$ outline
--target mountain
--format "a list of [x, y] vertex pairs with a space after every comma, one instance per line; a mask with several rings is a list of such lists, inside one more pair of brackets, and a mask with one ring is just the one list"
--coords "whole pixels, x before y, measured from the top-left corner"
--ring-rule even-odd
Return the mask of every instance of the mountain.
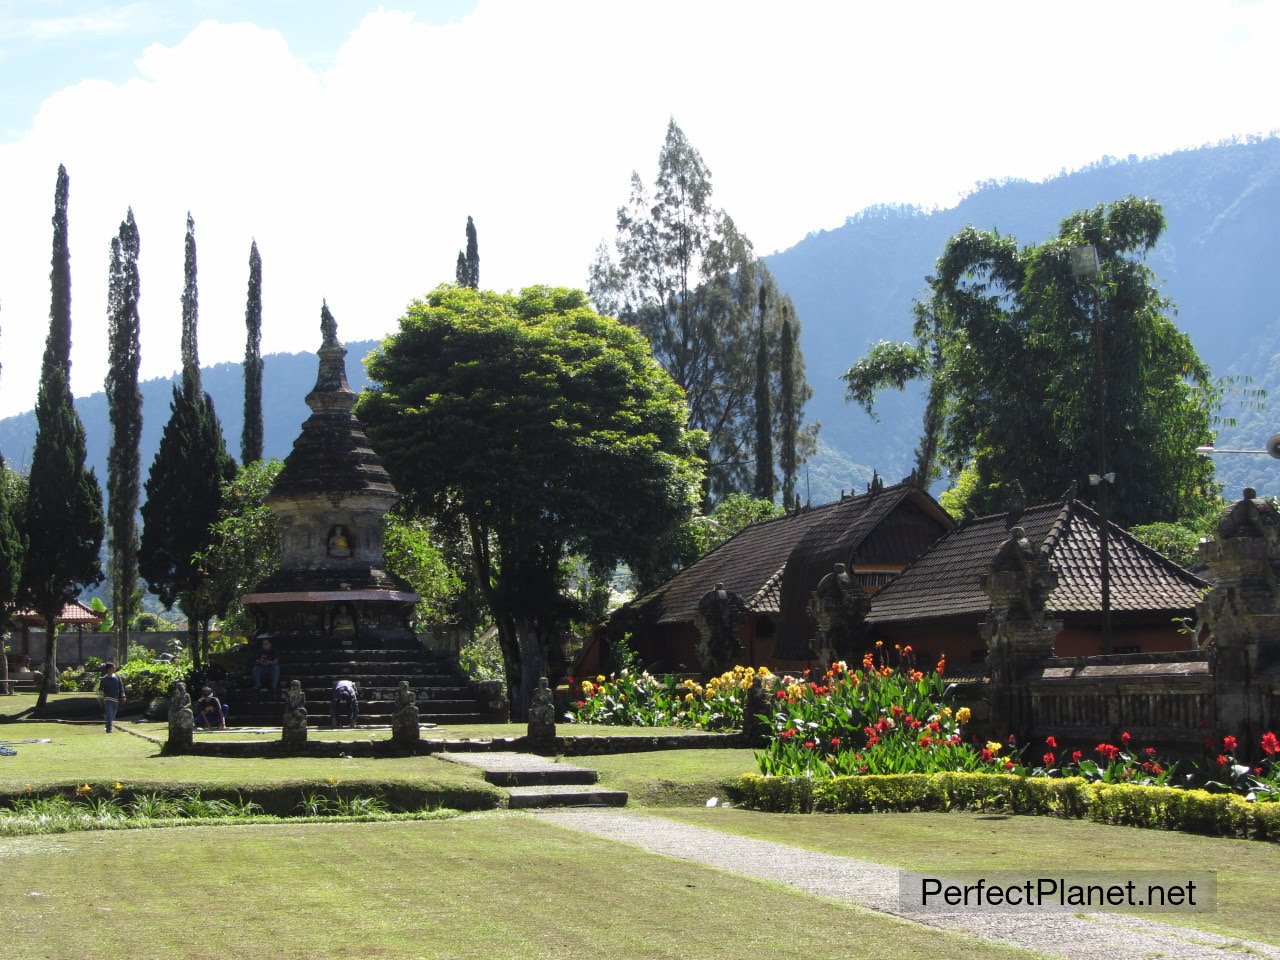
[[[865, 473], [872, 465], [892, 481], [909, 473], [923, 406], [921, 390], [882, 394], [875, 423], [856, 407], [844, 403], [841, 375], [875, 341], [910, 339], [912, 301], [926, 294], [926, 280], [947, 239], [965, 226], [998, 230], [1024, 244], [1040, 242], [1056, 234], [1058, 222], [1076, 210], [1130, 195], [1149, 196], [1161, 202], [1169, 227], [1147, 260], [1177, 308], [1177, 320], [1216, 375], [1250, 376], [1274, 397], [1280, 396], [1280, 307], [1267, 281], [1280, 254], [1276, 224], [1280, 219], [1280, 139], [1268, 138], [1189, 150], [1155, 158], [1110, 160], [1040, 183], [1010, 181], [985, 183], [952, 209], [930, 211], [901, 207], [872, 208], [848, 220], [842, 227], [811, 235], [790, 249], [765, 258], [780, 288], [792, 297], [803, 325], [801, 341], [813, 394], [806, 415], [822, 422], [821, 440]], [[1229, 495], [1250, 481], [1266, 492], [1280, 493], [1280, 465], [1259, 458], [1223, 456], [1217, 469]], [[1241, 418], [1236, 430], [1224, 430], [1218, 444], [1259, 448], [1280, 426], [1269, 412], [1228, 405], [1222, 414]]]
[[[264, 358], [263, 395], [264, 427], [264, 456], [282, 459], [289, 453], [303, 421], [311, 414], [303, 399], [315, 384], [318, 359], [314, 352], [270, 355]], [[211, 397], [223, 427], [228, 451], [238, 460], [243, 411], [243, 378], [241, 364], [228, 362], [202, 368], [202, 385]], [[170, 378], [151, 379], [139, 385], [143, 396], [143, 428], [141, 440], [141, 458], [144, 483], [169, 415], [174, 386], [179, 382], [178, 374]], [[94, 468], [105, 490], [107, 449], [111, 435], [105, 393], [96, 393], [74, 401], [86, 431], [87, 463]], [[0, 451], [13, 469], [26, 470], [34, 444], [36, 426], [34, 411], [0, 420]], [[346, 343], [348, 380], [357, 393], [369, 382], [361, 361], [380, 341]]]

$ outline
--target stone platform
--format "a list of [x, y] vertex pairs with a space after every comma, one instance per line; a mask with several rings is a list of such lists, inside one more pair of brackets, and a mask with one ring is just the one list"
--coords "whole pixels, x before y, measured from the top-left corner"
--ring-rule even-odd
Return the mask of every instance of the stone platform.
[[593, 769], [553, 761], [537, 755], [520, 753], [493, 753], [456, 755], [444, 752], [441, 758], [484, 770], [486, 781], [507, 790], [510, 808], [540, 808], [566, 806], [625, 806], [629, 795], [623, 791], [609, 790], [596, 787], [597, 772]]

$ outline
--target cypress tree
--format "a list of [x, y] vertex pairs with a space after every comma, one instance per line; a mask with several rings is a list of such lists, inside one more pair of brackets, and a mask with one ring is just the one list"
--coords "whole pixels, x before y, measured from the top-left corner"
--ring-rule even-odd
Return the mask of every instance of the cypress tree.
[[781, 440], [782, 449], [779, 454], [779, 461], [783, 479], [784, 502], [790, 502], [794, 494], [797, 466], [797, 436], [798, 432], [795, 372], [795, 338], [788, 307], [784, 304], [779, 353]]
[[255, 241], [252, 241], [249, 261], [249, 275], [245, 323], [247, 332], [244, 366], [244, 406], [241, 445], [241, 461], [246, 465], [262, 459], [264, 434], [262, 400], [263, 361], [261, 357], [261, 330], [262, 314], [261, 291], [261, 258]]
[[53, 247], [50, 279], [51, 291], [50, 323], [41, 370], [41, 380], [48, 378], [55, 367], [61, 367], [70, 378], [71, 320], [70, 307], [71, 287], [67, 213], [69, 193], [69, 178], [63, 165], [59, 165], [55, 189], [53, 225]]
[[109, 330], [109, 367], [105, 382], [112, 440], [108, 452], [108, 524], [110, 535], [110, 562], [116, 658], [121, 663], [127, 654], [138, 572], [136, 519], [140, 490], [140, 443], [142, 424], [142, 399], [138, 384], [140, 357], [140, 326], [138, 308], [140, 281], [137, 263], [141, 242], [131, 208], [111, 244], [108, 318]]
[[84, 587], [99, 583], [104, 578], [98, 561], [104, 530], [100, 488], [93, 469], [86, 469], [84, 429], [73, 407], [65, 370], [56, 366], [41, 384], [36, 412], [37, 432], [30, 473], [24, 532], [28, 547], [23, 564], [22, 595], [44, 619], [46, 632], [45, 679], [35, 709], [43, 710], [49, 690], [57, 690], [57, 620], [64, 605], [78, 596]]
[[773, 467], [772, 422], [769, 357], [766, 329], [766, 318], [768, 295], [768, 287], [762, 283], [759, 290], [759, 330], [756, 361], [756, 382], [755, 389], [756, 429], [755, 448], [756, 460], [754, 492], [757, 498], [773, 501], [775, 493], [775, 481]]
[[234, 476], [235, 465], [227, 453], [222, 432], [211, 398], [201, 390], [196, 343], [198, 321], [194, 224], [188, 214], [186, 242], [186, 269], [182, 308], [182, 385], [175, 386], [170, 415], [145, 486], [146, 501], [141, 511], [144, 525], [139, 551], [139, 569], [148, 586], [169, 609], [177, 602], [188, 619], [188, 642], [196, 666], [202, 664], [209, 618], [220, 611], [201, 591], [207, 578], [193, 555], [207, 549], [211, 541], [210, 526], [217, 519], [222, 501], [222, 484]]
[[472, 289], [479, 289], [479, 264], [477, 232], [472, 217], [468, 215], [466, 230], [467, 243], [465, 252], [459, 251], [455, 272], [457, 285], [461, 287], [468, 287]]
[[201, 388], [197, 338], [198, 300], [196, 263], [196, 246], [193, 219], [188, 211], [186, 223], [184, 270], [184, 288], [181, 300], [182, 311], [181, 354], [182, 369], [184, 380], [190, 378], [194, 392], [198, 393]]

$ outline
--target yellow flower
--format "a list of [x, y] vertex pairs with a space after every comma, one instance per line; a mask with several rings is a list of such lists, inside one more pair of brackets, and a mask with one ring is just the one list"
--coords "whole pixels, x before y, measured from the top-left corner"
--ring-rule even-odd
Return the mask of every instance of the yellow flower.
[[82, 795], [92, 792], [92, 788], [87, 783], [76, 788], [76, 793]]
[[581, 688], [584, 696], [590, 696], [592, 691], [592, 685], [590, 680], [584, 680], [581, 683]]
[[971, 710], [967, 707], [961, 707], [955, 714], [957, 721], [962, 724], [969, 722], [971, 715]]
[[952, 715], [952, 711], [950, 707], [943, 707], [941, 711], [941, 717], [949, 717]]
[[604, 683], [606, 679], [604, 675], [598, 675], [596, 679], [596, 683]]
[[123, 783], [118, 781], [112, 786], [113, 792], [119, 792], [123, 787]]
[[988, 741], [985, 747], [994, 754], [999, 753], [1003, 746], [1001, 743], [994, 741]]
[[330, 786], [337, 785], [339, 782], [336, 778], [330, 777], [326, 779]]

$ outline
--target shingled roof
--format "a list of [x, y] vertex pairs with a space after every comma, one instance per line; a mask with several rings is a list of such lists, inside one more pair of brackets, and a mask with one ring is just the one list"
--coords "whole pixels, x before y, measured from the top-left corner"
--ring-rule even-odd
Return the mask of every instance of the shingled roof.
[[[946, 523], [945, 515], [926, 494], [905, 483], [809, 509], [749, 526], [651, 592], [635, 601], [630, 608], [649, 623], [692, 622], [699, 600], [719, 582], [738, 595], [752, 612], [778, 614], [791, 605], [785, 597], [794, 578], [814, 581], [803, 588], [802, 606], [808, 603], [809, 590], [834, 562], [850, 562], [860, 547], [904, 501], [926, 501]], [[937, 528], [917, 545], [909, 547], [903, 563], [938, 536]]]
[[[1022, 525], [1030, 542], [1045, 553], [1058, 577], [1058, 586], [1048, 597], [1046, 611], [1050, 616], [1101, 613], [1100, 551], [1100, 520], [1094, 511], [1075, 500], [1031, 507], [1015, 518], [1002, 514], [972, 519], [940, 540], [874, 596], [868, 622], [872, 626], [900, 622], [932, 620], [967, 615], [981, 617], [990, 604], [979, 583], [999, 544], [1007, 538], [1013, 525]], [[1109, 523], [1110, 587], [1111, 610], [1117, 613], [1170, 615], [1192, 609], [1206, 583], [1114, 525]]]

